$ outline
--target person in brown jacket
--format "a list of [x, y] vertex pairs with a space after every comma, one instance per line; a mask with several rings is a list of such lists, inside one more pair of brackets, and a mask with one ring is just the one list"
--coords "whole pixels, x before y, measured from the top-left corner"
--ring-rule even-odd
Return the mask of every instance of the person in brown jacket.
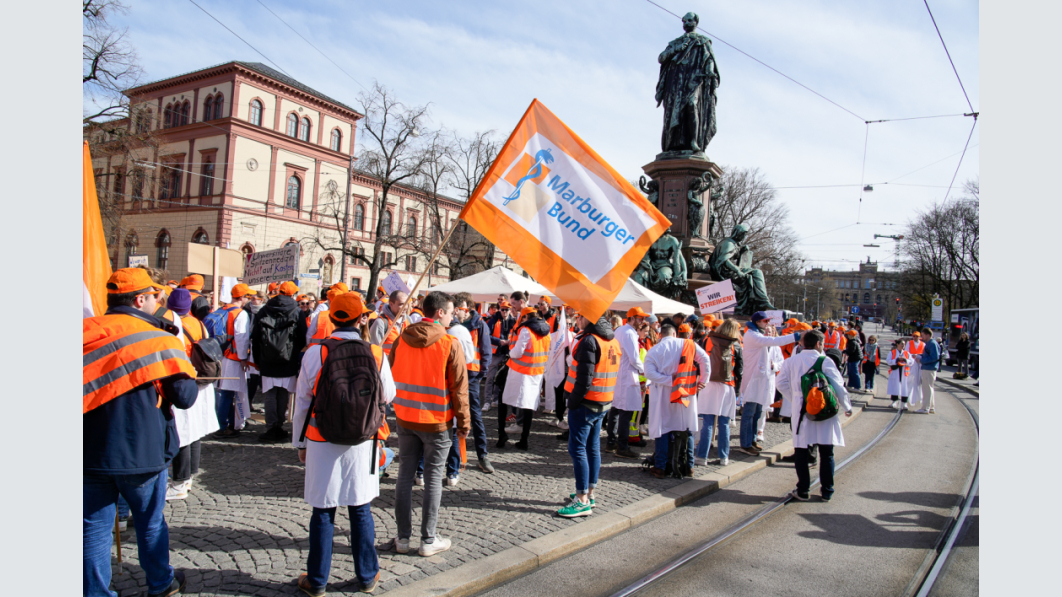
[[423, 303], [424, 319], [406, 328], [395, 343], [388, 357], [396, 387], [396, 396], [393, 403], [397, 419], [400, 455], [400, 463], [396, 489], [395, 515], [398, 531], [394, 544], [395, 552], [408, 553], [412, 528], [412, 490], [419, 460], [424, 457], [424, 492], [422, 504], [421, 541], [418, 554], [427, 557], [448, 550], [451, 546], [450, 539], [437, 537], [435, 533], [441, 497], [445, 463], [452, 441], [450, 432], [456, 416], [457, 440], [462, 445], [470, 429], [470, 419], [466, 362], [460, 343], [446, 333], [454, 313], [454, 298], [446, 293], [430, 292]]

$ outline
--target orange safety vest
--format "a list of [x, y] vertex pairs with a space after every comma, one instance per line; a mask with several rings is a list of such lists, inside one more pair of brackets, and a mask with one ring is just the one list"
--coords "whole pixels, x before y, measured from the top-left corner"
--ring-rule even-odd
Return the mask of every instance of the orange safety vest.
[[402, 352], [402, 358], [396, 360], [392, 373], [396, 387], [396, 396], [393, 403], [397, 419], [411, 423], [440, 425], [452, 420], [455, 415], [450, 401], [446, 376], [447, 363], [452, 344], [456, 339], [448, 335], [443, 335], [436, 343], [423, 348], [414, 348], [399, 336], [398, 342], [406, 347]]
[[827, 350], [833, 348], [839, 348], [841, 342], [842, 336], [840, 332], [836, 330], [831, 331], [826, 331], [825, 336], [824, 349]]
[[526, 375], [539, 375], [544, 373], [552, 339], [549, 334], [539, 337], [528, 329], [530, 338], [521, 357], [517, 358], [513, 357], [508, 362], [509, 367], [513, 370]]
[[[619, 364], [622, 351], [619, 343], [615, 338], [607, 340], [595, 335], [601, 354], [601, 358], [595, 365], [591, 386], [587, 391], [585, 398], [591, 401], [605, 403], [612, 401], [615, 388], [618, 377]], [[564, 391], [569, 393], [573, 391], [579, 362], [574, 357], [569, 369], [564, 387]], [[579, 344], [586, 336], [582, 337], [572, 347], [571, 354], [575, 355]]]
[[[875, 358], [874, 363], [876, 367], [880, 366], [880, 357], [879, 350], [875, 344]], [[864, 355], [863, 362], [865, 363], [869, 361], [869, 353], [864, 350]]]
[[383, 342], [382, 347], [384, 354], [389, 355], [396, 340], [400, 335], [404, 327], [401, 322], [392, 327], [391, 325], [394, 320], [386, 314], [381, 311], [379, 315], [382, 316], [391, 330], [384, 339]]
[[175, 336], [131, 315], [112, 314], [83, 319], [83, 414], [141, 386], [182, 372], [192, 379], [197, 376], [180, 340]]
[[906, 347], [906, 351], [912, 355], [919, 355], [923, 353], [925, 345], [925, 343], [921, 341], [916, 342], [912, 340], [907, 343]]
[[[327, 442], [317, 429], [315, 411], [308, 414], [310, 419], [307, 425], [306, 434], [306, 439], [318, 442]], [[316, 377], [314, 385], [314, 393], [316, 393], [317, 387], [324, 364], [327, 357], [327, 346], [321, 344], [321, 366]], [[382, 349], [378, 346], [370, 345], [371, 350], [373, 355], [376, 360], [378, 371], [382, 369], [383, 355]], [[390, 431], [385, 418], [379, 430], [379, 440], [386, 440], [390, 433]], [[340, 338], [335, 338], [338, 340], [347, 340]]]
[[236, 345], [234, 327], [234, 323], [236, 319], [243, 310], [237, 307], [232, 308], [224, 307], [227, 313], [226, 332], [230, 338], [229, 346], [225, 349], [224, 354], [225, 357], [235, 361], [243, 360], [236, 354], [235, 349]]
[[466, 367], [469, 372], [481, 372], [481, 361], [482, 357], [479, 344], [479, 330], [477, 329], [470, 332], [470, 333], [475, 350], [475, 355], [473, 360], [466, 363]]
[[317, 320], [317, 325], [315, 333], [311, 336], [310, 344], [321, 344], [325, 339], [330, 338], [336, 327], [331, 320], [329, 314], [329, 310], [325, 310], [318, 313]]
[[[496, 338], [501, 339], [501, 318], [495, 324], [491, 335]], [[498, 347], [499, 346], [492, 343], [492, 354], [496, 354]]]
[[[207, 336], [207, 332], [204, 324], [195, 317], [186, 317], [188, 318], [182, 318], [182, 327], [185, 333], [187, 340], [185, 344], [185, 349], [187, 356], [191, 357], [192, 351], [192, 345]], [[193, 320], [198, 326], [193, 326], [190, 328], [183, 324], [186, 319]]]
[[[892, 349], [892, 359], [894, 362], [899, 358], [903, 358], [909, 363], [911, 358], [910, 354], [906, 350], [902, 351], [902, 355], [897, 356], [896, 349]], [[910, 368], [909, 364], [908, 364], [903, 367], [904, 376], [909, 376], [910, 372]]]
[[673, 382], [670, 403], [681, 403], [685, 406], [689, 406], [688, 396], [695, 394], [698, 381], [695, 361], [696, 345], [691, 339], [684, 339], [684, 344], [677, 372], [673, 376]]

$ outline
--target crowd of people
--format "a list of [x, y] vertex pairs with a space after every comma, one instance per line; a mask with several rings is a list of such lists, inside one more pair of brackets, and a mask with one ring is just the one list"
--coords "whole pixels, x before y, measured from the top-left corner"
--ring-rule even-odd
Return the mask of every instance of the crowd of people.
[[[839, 417], [817, 418], [806, 403], [802, 379], [816, 370], [841, 413], [852, 414], [849, 392], [872, 392], [883, 354], [890, 369], [888, 391], [898, 409], [910, 402], [933, 414], [933, 384], [941, 351], [928, 329], [886, 351], [855, 322], [774, 322], [762, 311], [745, 321], [711, 315], [654, 315], [637, 307], [591, 319], [544, 296], [534, 303], [524, 291], [500, 296], [493, 302], [476, 302], [470, 294], [430, 292], [416, 300], [379, 288], [371, 299], [339, 282], [318, 295], [304, 293], [291, 281], [271, 283], [263, 295], [242, 283], [230, 288], [230, 300], [213, 311], [200, 274], [166, 282], [156, 270], [118, 269], [107, 283], [108, 313], [85, 320], [84, 594], [109, 596], [111, 527], [133, 522], [150, 595], [175, 595], [183, 589], [184, 575], [170, 567], [164, 501], [186, 499], [199, 466], [203, 438], [240, 438], [253, 414], [252, 399], [261, 401], [266, 428], [257, 441], [292, 444], [305, 468], [304, 499], [310, 506], [308, 559], [297, 586], [308, 596], [323, 595], [330, 571], [336, 510], [346, 506], [351, 523], [351, 549], [361, 590], [372, 593], [380, 581], [371, 503], [380, 493], [380, 475], [398, 460], [394, 514], [398, 530], [389, 547], [400, 554], [411, 551], [413, 486], [423, 486], [418, 553], [426, 558], [452, 548], [451, 540], [436, 533], [443, 487], [456, 487], [467, 469], [466, 438], [471, 432], [478, 472], [494, 474], [488, 448], [528, 450], [532, 425], [540, 409], [571, 457], [574, 492], [556, 515], [569, 518], [593, 515], [603, 452], [638, 462], [654, 477], [684, 477], [705, 464], [714, 441], [717, 458], [709, 464], [729, 465], [731, 427], [739, 424], [739, 450], [754, 457], [762, 451], [767, 420], [791, 423], [797, 473], [796, 500], [809, 500], [810, 466], [819, 465], [823, 501], [833, 494], [833, 446], [845, 445]], [[488, 438], [483, 416], [497, 407], [497, 438]], [[637, 452], [653, 439], [652, 454]]]

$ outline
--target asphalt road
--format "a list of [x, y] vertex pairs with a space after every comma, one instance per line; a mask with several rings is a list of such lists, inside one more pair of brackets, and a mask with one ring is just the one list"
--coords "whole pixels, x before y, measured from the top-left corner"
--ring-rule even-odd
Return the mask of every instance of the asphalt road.
[[[969, 415], [953, 396], [938, 389], [936, 415], [905, 414], [893, 432], [858, 461], [837, 476], [834, 501], [824, 504], [815, 497], [808, 503], [793, 503], [763, 522], [699, 558], [646, 590], [644, 595], [805, 595], [809, 594], [886, 595], [901, 594], [935, 543], [965, 485], [975, 453], [976, 439]], [[795, 472], [790, 464], [780, 463], [671, 513], [485, 593], [493, 597], [551, 594], [609, 595], [701, 543], [794, 488]], [[887, 399], [879, 399], [844, 431], [848, 447], [836, 449], [837, 462], [874, 437], [894, 415]], [[965, 538], [974, 542], [973, 551], [964, 548], [945, 571], [941, 594], [976, 594], [977, 578], [976, 529]]]

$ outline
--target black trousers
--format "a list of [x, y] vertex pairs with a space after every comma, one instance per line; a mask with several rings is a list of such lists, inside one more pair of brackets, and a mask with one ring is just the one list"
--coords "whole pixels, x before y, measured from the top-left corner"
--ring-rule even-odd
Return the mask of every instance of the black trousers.
[[197, 474], [199, 470], [201, 451], [201, 442], [198, 440], [184, 447], [180, 448], [177, 454], [172, 461], [173, 471], [173, 479], [175, 483], [179, 483], [189, 480], [193, 474]]
[[614, 407], [610, 409], [606, 419], [607, 425], [607, 443], [616, 442], [619, 450], [626, 450], [629, 446], [629, 437], [631, 421], [635, 415], [635, 411], [625, 411]]
[[499, 403], [498, 408], [498, 419], [499, 439], [509, 439], [505, 431], [506, 422], [505, 420], [508, 414], [508, 409], [512, 408], [517, 418], [519, 424], [522, 414], [522, 424], [521, 437], [520, 441], [526, 444], [528, 440], [533, 419], [533, 411], [509, 406], [503, 403]]
[[[820, 488], [822, 497], [831, 497], [834, 492], [834, 464], [833, 445], [817, 445], [819, 457]], [[797, 489], [798, 493], [805, 494], [809, 492], [810, 484], [809, 452], [817, 446], [812, 446], [808, 448], [794, 448], [794, 455], [795, 466], [798, 478]]]
[[565, 398], [564, 400], [564, 385], [563, 383], [554, 389], [555, 397], [555, 408], [556, 416], [558, 421], [563, 421], [567, 407]]

